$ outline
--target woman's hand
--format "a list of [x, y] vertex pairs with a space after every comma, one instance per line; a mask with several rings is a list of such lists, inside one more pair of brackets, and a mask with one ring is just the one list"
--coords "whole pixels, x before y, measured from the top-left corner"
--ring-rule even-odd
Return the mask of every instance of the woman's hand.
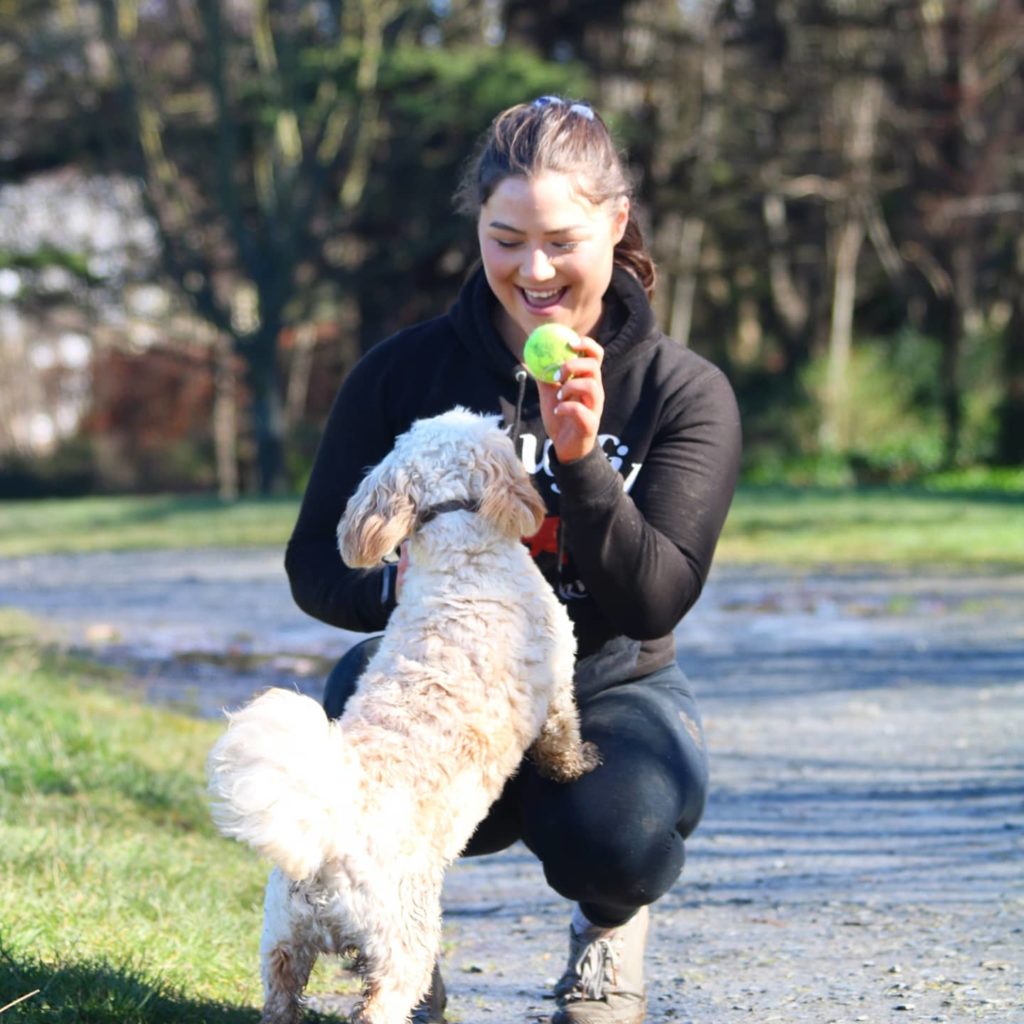
[[576, 356], [562, 365], [560, 382], [555, 384], [538, 383], [542, 416], [545, 427], [560, 462], [567, 463], [583, 458], [595, 448], [604, 405], [605, 395], [601, 373], [604, 349], [591, 337], [581, 337]]

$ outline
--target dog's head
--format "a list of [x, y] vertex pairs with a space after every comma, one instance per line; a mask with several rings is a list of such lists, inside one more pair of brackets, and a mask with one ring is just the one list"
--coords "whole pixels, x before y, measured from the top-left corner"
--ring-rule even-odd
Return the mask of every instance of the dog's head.
[[418, 421], [397, 440], [391, 453], [365, 477], [349, 501], [338, 528], [339, 550], [347, 566], [367, 568], [377, 565], [414, 533], [426, 512], [450, 502], [470, 504], [512, 539], [532, 535], [539, 529], [546, 509], [505, 432], [499, 427], [497, 416], [482, 416], [457, 407], [445, 414]]

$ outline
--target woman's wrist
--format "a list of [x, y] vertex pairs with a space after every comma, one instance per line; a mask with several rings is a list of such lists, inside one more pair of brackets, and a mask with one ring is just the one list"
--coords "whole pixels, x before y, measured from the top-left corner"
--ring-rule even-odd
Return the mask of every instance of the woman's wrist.
[[561, 451], [558, 445], [553, 445], [556, 457], [561, 465], [566, 466], [580, 461], [590, 455], [594, 450], [596, 446], [596, 439], [591, 438], [588, 443], [575, 444], [563, 446]]

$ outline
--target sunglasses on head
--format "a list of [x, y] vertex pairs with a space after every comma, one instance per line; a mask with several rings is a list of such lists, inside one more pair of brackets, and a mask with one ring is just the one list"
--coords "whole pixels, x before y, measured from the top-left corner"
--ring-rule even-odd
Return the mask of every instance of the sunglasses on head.
[[[567, 106], [566, 101], [556, 96], [547, 95], [536, 98], [530, 106], [542, 109], [549, 106]], [[591, 122], [594, 118], [594, 112], [588, 105], [576, 102], [568, 105], [569, 112], [580, 115]]]

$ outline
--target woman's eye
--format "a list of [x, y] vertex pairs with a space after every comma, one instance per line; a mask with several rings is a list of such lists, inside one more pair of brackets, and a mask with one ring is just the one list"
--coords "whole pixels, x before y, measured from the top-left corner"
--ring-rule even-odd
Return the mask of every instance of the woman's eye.
[[[579, 241], [567, 241], [565, 242], [554, 242], [548, 243], [551, 251], [557, 254], [571, 253], [579, 247]], [[512, 250], [520, 248], [523, 244], [523, 241], [502, 239], [495, 238], [493, 240], [498, 247], [504, 250]]]

